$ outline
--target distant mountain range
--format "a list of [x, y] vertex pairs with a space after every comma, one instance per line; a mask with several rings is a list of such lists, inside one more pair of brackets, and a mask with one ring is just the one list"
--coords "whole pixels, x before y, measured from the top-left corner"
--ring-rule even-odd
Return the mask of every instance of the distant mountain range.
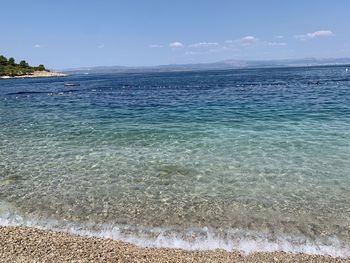
[[160, 72], [188, 71], [203, 70], [218, 70], [231, 69], [254, 68], [288, 67], [314, 66], [333, 65], [350, 65], [350, 58], [325, 58], [321, 59], [311, 58], [305, 58], [303, 59], [295, 59], [273, 60], [227, 60], [211, 63], [185, 64], [175, 64], [152, 66], [129, 67], [125, 66], [107, 66], [87, 67], [67, 69], [62, 71], [72, 74], [95, 73], [115, 73]]

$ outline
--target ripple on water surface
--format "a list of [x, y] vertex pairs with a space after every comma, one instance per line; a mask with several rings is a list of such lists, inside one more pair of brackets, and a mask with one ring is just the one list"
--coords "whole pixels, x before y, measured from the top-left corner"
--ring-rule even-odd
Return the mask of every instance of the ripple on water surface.
[[207, 247], [202, 241], [216, 240], [215, 246], [223, 248], [244, 246], [236, 240], [255, 240], [255, 244], [266, 244], [288, 251], [285, 244], [296, 242], [312, 244], [316, 247], [332, 246], [344, 250], [350, 236], [350, 161], [350, 80], [341, 67], [245, 70], [187, 73], [177, 73], [71, 76], [69, 80], [82, 84], [71, 92], [59, 79], [41, 80], [8, 80], [0, 82], [0, 200], [5, 204], [0, 212], [6, 222], [35, 222], [47, 226], [50, 219], [63, 229], [71, 229], [68, 225], [73, 224], [85, 233], [116, 233], [125, 239], [137, 236], [154, 244], [172, 245], [171, 241], [185, 248], [190, 234], [195, 236], [191, 246]]

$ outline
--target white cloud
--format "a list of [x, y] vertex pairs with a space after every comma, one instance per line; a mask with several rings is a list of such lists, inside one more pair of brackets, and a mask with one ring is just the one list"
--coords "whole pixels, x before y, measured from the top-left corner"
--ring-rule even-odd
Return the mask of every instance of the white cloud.
[[312, 38], [319, 37], [323, 37], [332, 36], [333, 34], [333, 32], [329, 30], [319, 30], [321, 31], [317, 31], [312, 33], [308, 33], [307, 36]]
[[297, 35], [296, 34], [295, 38], [301, 40], [305, 40], [317, 38], [322, 37], [329, 37], [334, 35], [332, 31], [330, 30], [321, 30], [317, 31], [305, 34]]
[[100, 49], [101, 49], [105, 47], [105, 45], [104, 44], [100, 44], [96, 47]]
[[277, 39], [283, 39], [285, 37], [282, 35], [278, 35], [274, 37]]
[[149, 48], [161, 48], [164, 46], [157, 44], [153, 44], [149, 45]]
[[240, 39], [239, 40], [240, 44], [244, 46], [249, 46], [254, 44], [258, 42], [258, 38], [257, 38], [253, 36], [248, 36], [244, 37]]
[[247, 36], [240, 39], [243, 41], [254, 41], [257, 39], [253, 36]]
[[42, 48], [44, 46], [40, 44], [36, 44], [35, 43], [34, 48]]
[[174, 48], [184, 48], [184, 45], [180, 42], [174, 42], [172, 43], [171, 44], [170, 42], [169, 47]]
[[239, 39], [233, 40], [227, 40], [226, 39], [225, 44], [227, 44], [231, 47], [236, 46], [250, 46], [255, 44], [259, 42], [259, 39], [253, 36], [246, 36]]
[[191, 51], [187, 51], [186, 50], [185, 55], [195, 55], [198, 53]]
[[223, 46], [227, 49], [238, 49], [246, 47], [259, 47], [268, 46], [272, 47], [287, 46], [287, 43], [282, 41], [270, 41], [262, 40], [254, 36], [246, 36], [244, 37], [239, 39], [233, 40], [226, 40], [225, 42], [226, 46]]
[[266, 45], [271, 46], [285, 46], [288, 44], [284, 42], [265, 42]]
[[197, 43], [189, 45], [190, 48], [201, 48], [210, 47], [214, 47], [220, 45], [216, 42], [200, 42], [198, 43]]

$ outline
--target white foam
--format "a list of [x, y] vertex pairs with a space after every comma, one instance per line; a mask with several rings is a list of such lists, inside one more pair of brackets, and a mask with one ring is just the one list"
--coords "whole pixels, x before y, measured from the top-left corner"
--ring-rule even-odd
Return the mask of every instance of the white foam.
[[5, 226], [22, 226], [33, 227], [41, 229], [65, 232], [82, 236], [114, 239], [134, 244], [143, 247], [158, 247], [173, 248], [189, 250], [205, 250], [222, 249], [228, 251], [238, 250], [244, 253], [259, 252], [272, 252], [279, 251], [295, 253], [303, 253], [317, 255], [325, 255], [335, 257], [342, 257], [346, 258], [350, 257], [350, 244], [343, 245], [336, 237], [325, 240], [311, 240], [305, 237], [292, 235], [276, 236], [250, 231], [246, 231], [235, 229], [225, 231], [225, 239], [219, 237], [215, 231], [207, 228], [199, 229], [187, 229], [180, 231], [168, 228], [146, 228], [123, 225], [91, 224], [85, 224], [70, 222], [61, 222], [54, 220], [26, 220], [20, 216], [7, 213], [0, 216], [0, 225]]

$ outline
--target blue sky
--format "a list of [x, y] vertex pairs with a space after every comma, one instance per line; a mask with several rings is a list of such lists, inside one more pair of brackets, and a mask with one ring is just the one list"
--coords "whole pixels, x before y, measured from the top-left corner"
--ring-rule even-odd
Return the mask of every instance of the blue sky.
[[227, 59], [252, 59], [257, 60], [314, 57], [350, 57], [350, 0], [329, 1], [325, 0], [295, 0], [291, 1], [271, 0], [178, 0], [174, 1], [166, 0], [62, 0], [58, 1], [36, 0], [9, 1], [3, 0], [1, 4], [0, 25], [1, 23], [0, 54], [14, 57], [18, 60], [25, 59], [32, 64], [43, 64], [56, 69], [75, 67], [105, 65], [118, 65], [137, 66], [179, 63], [193, 63], [212, 62]]

